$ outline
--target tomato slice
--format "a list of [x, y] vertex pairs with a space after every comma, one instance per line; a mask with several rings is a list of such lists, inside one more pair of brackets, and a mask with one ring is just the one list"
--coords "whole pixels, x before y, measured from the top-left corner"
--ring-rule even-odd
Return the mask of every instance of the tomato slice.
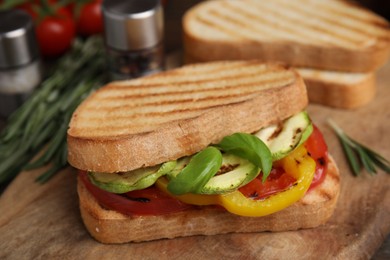
[[321, 183], [322, 183], [325, 178], [328, 165], [328, 148], [324, 138], [321, 132], [314, 124], [313, 132], [308, 139], [304, 144], [310, 155], [316, 162], [316, 169], [315, 174], [310, 187], [309, 190], [310, 191]]
[[126, 215], [163, 215], [183, 211], [192, 208], [193, 206], [182, 202], [168, 195], [154, 187], [136, 191], [129, 192], [121, 195], [108, 192], [101, 189], [92, 184], [89, 180], [86, 171], [79, 171], [79, 175], [88, 191], [92, 194], [103, 207], [119, 212]]
[[262, 182], [262, 175], [260, 175], [252, 181], [246, 185], [240, 188], [239, 191], [248, 198], [257, 199], [263, 199], [273, 194], [280, 192], [281, 190], [285, 190], [290, 187], [295, 183], [296, 179], [289, 175], [285, 173], [282, 168], [273, 168], [270, 174], [265, 182]]

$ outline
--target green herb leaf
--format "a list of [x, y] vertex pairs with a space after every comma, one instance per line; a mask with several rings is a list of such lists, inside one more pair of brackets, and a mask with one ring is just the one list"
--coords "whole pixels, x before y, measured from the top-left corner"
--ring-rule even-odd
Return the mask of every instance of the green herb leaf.
[[369, 148], [352, 139], [352, 138], [345, 134], [343, 130], [332, 120], [328, 120], [328, 122], [335, 132], [339, 139], [344, 151], [350, 167], [355, 176], [361, 175], [360, 174], [362, 167], [370, 174], [373, 175], [377, 173], [376, 167], [380, 168], [387, 173], [390, 173], [390, 162], [380, 155]]
[[222, 154], [217, 148], [213, 147], [207, 147], [207, 148], [193, 156], [187, 166], [183, 168], [183, 170], [173, 178], [170, 181], [167, 188], [172, 193], [176, 195], [187, 193], [195, 193], [199, 192], [208, 181], [217, 173], [220, 168], [222, 164]]
[[228, 153], [230, 153], [240, 157], [246, 159], [261, 169], [263, 174], [263, 178], [262, 181], [264, 182], [269, 175], [272, 168], [272, 155], [268, 147], [260, 139], [255, 136], [245, 133], [236, 133], [222, 139], [222, 141], [216, 146]]

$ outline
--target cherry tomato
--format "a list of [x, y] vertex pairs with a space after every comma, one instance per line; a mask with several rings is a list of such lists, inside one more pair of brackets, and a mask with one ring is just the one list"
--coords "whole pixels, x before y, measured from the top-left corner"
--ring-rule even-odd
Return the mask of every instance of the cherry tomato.
[[33, 19], [34, 19], [36, 35], [42, 56], [49, 58], [57, 57], [65, 52], [70, 48], [76, 33], [76, 27], [71, 10], [70, 10], [68, 5], [63, 7], [57, 7], [58, 0], [49, 0], [45, 3], [41, 2], [41, 0], [32, 0], [27, 3], [19, 4], [17, 8], [25, 11], [30, 14]]
[[73, 20], [71, 15], [67, 9], [61, 8], [57, 10], [56, 15], [51, 16], [47, 16], [37, 23], [36, 28], [36, 33], [41, 52], [44, 57], [55, 57], [60, 55], [66, 52], [70, 48], [75, 37], [76, 31], [75, 24]]
[[127, 215], [162, 215], [181, 211], [194, 207], [184, 203], [168, 195], [154, 187], [147, 188], [142, 190], [129, 192], [121, 195], [108, 192], [101, 189], [93, 185], [89, 180], [85, 171], [79, 171], [79, 175], [85, 186], [88, 190], [104, 207], [121, 213]]
[[83, 36], [87, 36], [101, 33], [103, 31], [103, 27], [101, 7], [102, 0], [94, 0], [90, 2], [85, 4], [81, 7], [79, 15], [77, 19], [77, 30], [79, 34]]

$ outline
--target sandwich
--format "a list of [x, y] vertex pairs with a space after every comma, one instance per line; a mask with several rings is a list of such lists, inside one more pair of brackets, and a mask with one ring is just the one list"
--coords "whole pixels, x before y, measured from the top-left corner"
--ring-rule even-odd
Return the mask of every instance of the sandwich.
[[317, 227], [328, 221], [334, 211], [340, 188], [339, 171], [333, 159], [328, 153], [326, 144], [320, 131], [312, 121], [306, 110], [308, 102], [306, 88], [302, 78], [295, 70], [281, 64], [253, 61], [208, 62], [179, 68], [137, 79], [112, 82], [93, 93], [75, 110], [69, 125], [67, 135], [69, 163], [78, 170], [78, 191], [81, 216], [88, 231], [96, 240], [105, 243], [117, 243], [136, 242], [197, 235], [212, 235], [239, 232], [283, 231]]
[[390, 50], [390, 24], [383, 18], [360, 6], [349, 1], [335, 0], [324, 1], [308, 0], [299, 0], [295, 1], [281, 0], [260, 1], [256, 0], [217, 0], [213, 1], [204, 1], [188, 10], [183, 18], [184, 54], [186, 63], [193, 63], [222, 60], [234, 60], [257, 59], [263, 61], [279, 61], [294, 67], [301, 73], [307, 84], [309, 101], [324, 105], [340, 108], [355, 108], [365, 105], [374, 98], [376, 89], [375, 82], [375, 72], [388, 61]]

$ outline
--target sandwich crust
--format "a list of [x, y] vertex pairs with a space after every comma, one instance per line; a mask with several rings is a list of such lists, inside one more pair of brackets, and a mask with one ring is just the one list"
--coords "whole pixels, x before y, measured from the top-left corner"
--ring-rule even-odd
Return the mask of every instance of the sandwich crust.
[[329, 220], [336, 206], [339, 194], [340, 184], [340, 178], [339, 171], [331, 157], [326, 177], [321, 184], [309, 192], [298, 202], [283, 210], [267, 216], [257, 218], [251, 217], [243, 217], [231, 214], [222, 209], [211, 207], [204, 207], [162, 216], [127, 216], [120, 213], [102, 208], [96, 200], [87, 190], [81, 180], [78, 180], [78, 188], [81, 216], [88, 231], [95, 239], [103, 243], [117, 243], [136, 242], [197, 235], [216, 235], [216, 234], [270, 231], [274, 232], [312, 228], [323, 224]]
[[257, 61], [231, 61], [189, 65], [175, 70], [131, 81], [114, 82], [98, 90], [83, 102], [74, 113], [68, 131], [68, 162], [77, 169], [104, 172], [121, 172], [154, 165], [196, 153], [210, 144], [218, 142], [225, 136], [238, 132], [253, 132], [273, 123], [279, 122], [303, 110], [308, 102], [305, 84], [296, 71], [278, 64], [264, 64]]

